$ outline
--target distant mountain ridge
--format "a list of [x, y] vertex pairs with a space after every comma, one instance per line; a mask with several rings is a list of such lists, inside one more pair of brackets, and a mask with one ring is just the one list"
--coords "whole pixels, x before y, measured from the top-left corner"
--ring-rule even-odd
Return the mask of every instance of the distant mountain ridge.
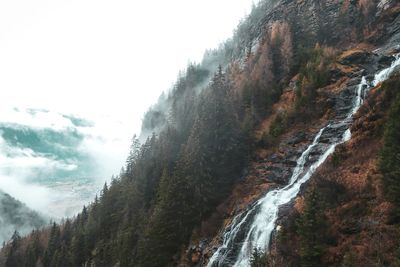
[[47, 219], [43, 216], [35, 212], [30, 209], [24, 204], [5, 193], [0, 191], [0, 242], [8, 241], [15, 231], [18, 231], [21, 235], [25, 235], [31, 232], [32, 229], [39, 229], [43, 227], [48, 223]]

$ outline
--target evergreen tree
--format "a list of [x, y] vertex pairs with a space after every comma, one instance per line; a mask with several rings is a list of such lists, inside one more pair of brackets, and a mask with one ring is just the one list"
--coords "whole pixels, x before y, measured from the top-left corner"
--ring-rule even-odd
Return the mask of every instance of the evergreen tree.
[[24, 259], [25, 263], [24, 264], [25, 267], [36, 267], [36, 263], [41, 255], [43, 251], [42, 246], [41, 246], [39, 237], [40, 233], [37, 231], [33, 231], [31, 234], [31, 241], [28, 246], [26, 250], [26, 256]]
[[43, 258], [43, 265], [47, 267], [52, 265], [55, 260], [58, 256], [61, 243], [61, 233], [60, 226], [58, 225], [54, 222], [51, 227], [50, 232], [50, 234], [46, 250], [45, 251]]
[[16, 231], [15, 231], [11, 239], [11, 243], [9, 247], [8, 254], [7, 252], [5, 263], [5, 267], [14, 267], [23, 266], [23, 259], [20, 254], [20, 247], [21, 238], [18, 232]]
[[71, 245], [71, 259], [73, 266], [77, 266], [78, 267], [83, 266], [83, 265], [85, 261], [85, 250], [86, 252], [85, 245], [85, 241], [83, 231], [79, 229], [80, 230], [77, 230], [72, 240]]
[[321, 258], [323, 254], [324, 250], [324, 239], [326, 230], [326, 226], [324, 214], [322, 208], [322, 204], [319, 196], [314, 186], [306, 196], [305, 201], [305, 205], [303, 213], [300, 218], [298, 222], [297, 231], [300, 237], [300, 247], [301, 267], [308, 267], [321, 266]]
[[[383, 185], [386, 197], [396, 205], [396, 213], [398, 218], [400, 218], [400, 122], [399, 118], [400, 114], [400, 93], [395, 98], [391, 106], [385, 127], [384, 140], [384, 145], [381, 154], [380, 165], [380, 169], [383, 175]], [[396, 83], [392, 82], [385, 85], [385, 87], [393, 86], [392, 90], [397, 90], [398, 92], [399, 87], [396, 87]], [[400, 86], [398, 81], [397, 86]]]
[[71, 257], [67, 247], [65, 244], [62, 244], [56, 251], [53, 257], [51, 262], [50, 267], [68, 267], [72, 266]]
[[132, 174], [136, 161], [139, 159], [140, 155], [140, 142], [136, 135], [134, 135], [132, 139], [131, 145], [129, 153], [126, 164], [126, 172], [130, 174]]
[[188, 237], [190, 233], [190, 225], [193, 225], [194, 215], [197, 211], [193, 207], [193, 199], [190, 193], [187, 178], [178, 174], [176, 174], [169, 178], [171, 182], [163, 184], [166, 188], [160, 188], [161, 192], [165, 192], [160, 197], [159, 202], [155, 209], [153, 217], [150, 220], [150, 226], [145, 234], [145, 237], [139, 245], [139, 265], [144, 267], [149, 266], [159, 267], [166, 266], [172, 262], [172, 257], [177, 251], [179, 247]]

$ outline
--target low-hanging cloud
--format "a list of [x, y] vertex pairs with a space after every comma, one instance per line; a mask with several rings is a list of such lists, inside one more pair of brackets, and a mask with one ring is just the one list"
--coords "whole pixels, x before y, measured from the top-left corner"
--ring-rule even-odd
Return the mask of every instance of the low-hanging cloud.
[[[125, 161], [128, 151], [130, 138], [123, 124], [110, 118], [98, 117], [93, 120], [88, 120], [71, 115], [66, 115], [46, 110], [34, 110], [17, 108], [7, 112], [9, 116], [0, 118], [0, 190], [25, 204], [27, 209], [37, 211], [45, 216], [56, 220], [74, 215], [93, 199], [105, 182], [110, 179], [113, 174], [118, 174]], [[2, 225], [0, 232], [0, 236], [9, 236], [15, 230], [26, 232], [30, 224], [19, 226], [0, 218]], [[43, 121], [37, 122], [38, 118], [47, 118]]]
[[46, 218], [28, 208], [28, 207], [21, 202], [15, 199], [9, 195], [1, 191], [0, 192], [0, 243], [8, 240], [16, 229], [21, 234], [26, 234], [33, 229], [40, 228], [46, 224]]

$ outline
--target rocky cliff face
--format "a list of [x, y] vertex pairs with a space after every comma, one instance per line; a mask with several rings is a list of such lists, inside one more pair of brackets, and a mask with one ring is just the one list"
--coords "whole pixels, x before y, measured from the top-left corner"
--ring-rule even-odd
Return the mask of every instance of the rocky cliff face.
[[[246, 176], [237, 186], [232, 195], [218, 210], [219, 214], [214, 214], [211, 221], [220, 216], [224, 218], [224, 226], [229, 228], [233, 218], [238, 214], [246, 214], [246, 210], [251, 209], [255, 202], [272, 189], [283, 187], [288, 184], [295, 168], [299, 157], [312, 142], [318, 129], [324, 125], [331, 124], [324, 131], [319, 139], [319, 143], [311, 152], [306, 163], [306, 168], [316, 162], [326, 150], [327, 145], [338, 142], [351, 121], [344, 123], [336, 123], [345, 119], [354, 107], [354, 98], [363, 76], [373, 78], [372, 74], [381, 69], [387, 68], [395, 57], [375, 54], [361, 50], [344, 52], [335, 63], [353, 70], [351, 72], [338, 74], [333, 80], [332, 84], [320, 89], [321, 96], [318, 101], [322, 104], [327, 103], [325, 113], [317, 119], [310, 120], [308, 124], [294, 122], [280, 140], [278, 145], [270, 149], [259, 149], [257, 158], [250, 167]], [[354, 136], [352, 141], [348, 144], [340, 146], [334, 157], [344, 157], [351, 162], [360, 162], [358, 166], [349, 165], [341, 167], [341, 172], [337, 172], [333, 166], [336, 159], [329, 159], [319, 172], [315, 174], [310, 183], [318, 183], [319, 189], [329, 195], [341, 194], [350, 194], [356, 187], [361, 196], [352, 197], [347, 195], [347, 203], [342, 205], [359, 205], [358, 198], [363, 198], [371, 172], [376, 174], [376, 164], [379, 148], [379, 140], [376, 136], [383, 122], [384, 110], [373, 110], [364, 119], [363, 114], [357, 114], [353, 128]], [[279, 213], [277, 227], [281, 230], [273, 234], [272, 244], [273, 252], [270, 263], [274, 266], [295, 266], [299, 265], [298, 246], [293, 228], [302, 210], [303, 197], [308, 186], [308, 182], [302, 188], [298, 197], [286, 205], [282, 207]], [[220, 245], [223, 239], [220, 231], [215, 238], [203, 237], [198, 246], [193, 243], [191, 248], [186, 251], [182, 266], [206, 266], [209, 259]], [[331, 249], [338, 255], [325, 255], [330, 260], [329, 265], [340, 263], [346, 252], [338, 236], [336, 247]], [[355, 234], [350, 228], [360, 224], [354, 214], [350, 213], [347, 219], [348, 221], [341, 224], [342, 231], [348, 234]], [[282, 97], [280, 102], [276, 104], [277, 112], [282, 112], [277, 109], [292, 98], [287, 96], [294, 93], [288, 90]], [[333, 224], [337, 224], [337, 220], [341, 220], [340, 213], [331, 218]], [[370, 197], [379, 202], [385, 203], [384, 199], [375, 195]], [[378, 93], [374, 92], [368, 105], [375, 102]], [[286, 236], [284, 243], [278, 235], [284, 230]], [[365, 145], [371, 146], [367, 151], [359, 147]], [[211, 222], [205, 222], [203, 227], [208, 227]], [[248, 217], [249, 224], [255, 214]], [[365, 113], [367, 109], [363, 108], [360, 113]], [[354, 151], [350, 152], [343, 156], [344, 151]], [[356, 179], [353, 174], [357, 172]], [[347, 240], [345, 246], [349, 246]], [[187, 261], [187, 257], [193, 262]], [[379, 103], [378, 109], [382, 108]], [[378, 181], [374, 180], [375, 186]]]
[[[379, 86], [370, 93], [367, 101], [357, 114], [352, 128], [353, 138], [348, 142], [340, 146], [335, 153], [318, 171], [314, 176], [309, 185], [303, 188], [304, 192], [309, 187], [317, 188], [321, 195], [319, 200], [323, 202], [325, 222], [325, 227], [321, 234], [325, 239], [321, 263], [325, 266], [398, 266], [399, 262], [398, 246], [399, 234], [393, 207], [387, 199], [382, 186], [382, 176], [379, 170], [378, 165], [382, 148], [382, 136], [390, 101], [388, 92]], [[270, 261], [276, 266], [299, 266], [301, 262], [300, 252], [301, 242], [299, 238], [297, 222], [304, 212], [304, 193], [291, 204], [280, 211], [279, 230], [276, 234], [271, 248]], [[389, 84], [398, 83], [400, 77], [396, 76]]]
[[287, 22], [291, 27], [294, 37], [295, 42], [302, 45], [319, 43], [338, 47], [346, 46], [364, 41], [371, 42], [377, 45], [384, 45], [390, 38], [392, 44], [399, 39], [399, 20], [398, 16], [399, 8], [397, 1], [393, 0], [323, 0], [319, 1], [311, 0], [282, 0], [267, 2], [254, 18], [245, 28], [248, 35], [240, 41], [244, 44], [250, 40], [261, 40], [265, 34], [266, 30], [271, 29], [273, 24], [277, 22]]
[[[181, 266], [206, 266], [210, 258], [222, 243], [224, 229], [229, 229], [235, 216], [251, 208], [255, 201], [273, 189], [286, 185], [296, 165], [296, 161], [313, 139], [317, 130], [329, 122], [346, 117], [352, 107], [354, 96], [363, 76], [370, 80], [377, 71], [389, 66], [394, 59], [393, 55], [399, 52], [400, 44], [400, 4], [396, 1], [275, 1], [274, 6], [266, 10], [264, 16], [248, 27], [253, 40], [261, 40], [266, 32], [272, 32], [275, 22], [285, 22], [290, 25], [294, 43], [298, 46], [308, 46], [319, 43], [339, 51], [334, 61], [329, 67], [329, 84], [318, 89], [319, 116], [308, 119], [307, 123], [292, 120], [273, 148], [259, 148], [257, 154], [242, 181], [238, 183], [231, 195], [204, 224], [193, 233], [191, 245], [182, 254]], [[382, 195], [377, 168], [382, 130], [386, 110], [381, 103], [383, 93], [375, 88], [370, 98], [357, 114], [352, 130], [353, 134], [351, 141], [339, 147], [337, 151], [302, 188], [298, 197], [280, 210], [277, 231], [273, 235], [268, 266], [300, 266], [300, 247], [299, 238], [296, 232], [296, 222], [304, 208], [304, 195], [311, 183], [320, 187], [321, 192], [326, 193], [333, 207], [327, 208], [330, 241], [323, 257], [323, 266], [339, 266], [350, 263], [344, 266], [373, 266], [375, 256], [383, 266], [396, 266], [396, 248], [397, 228], [390, 225], [390, 206]], [[289, 84], [273, 112], [260, 127], [261, 132], [271, 131], [271, 120], [283, 112], [291, 113], [296, 101], [296, 86]], [[324, 151], [323, 144], [335, 143], [347, 125], [339, 124], [326, 130], [321, 138], [321, 149], [314, 149], [309, 157], [317, 159]], [[367, 240], [368, 235], [381, 245], [372, 244]], [[367, 197], [368, 211], [361, 207]], [[354, 245], [357, 250], [348, 254]], [[376, 234], [382, 230], [384, 234]]]
[[[210, 79], [209, 74], [213, 73], [219, 65], [228, 66], [235, 62], [243, 62], [249, 52], [257, 53], [260, 47], [266, 39], [272, 39], [274, 35], [279, 35], [279, 24], [287, 27], [285, 35], [290, 36], [292, 49], [297, 50], [312, 47], [317, 43], [339, 49], [343, 49], [355, 46], [360, 43], [367, 43], [383, 49], [389, 49], [397, 45], [400, 39], [400, 19], [398, 15], [400, 7], [396, 0], [309, 0], [267, 0], [260, 3], [245, 20], [240, 23], [232, 39], [228, 40], [217, 50], [206, 53], [201, 66], [210, 71], [204, 75], [204, 84]], [[160, 102], [146, 115], [142, 128], [142, 140], [153, 132], [159, 132], [165, 125], [169, 118], [161, 111], [168, 108], [171, 103]], [[279, 78], [286, 78], [283, 73]], [[287, 65], [283, 61], [281, 65]]]

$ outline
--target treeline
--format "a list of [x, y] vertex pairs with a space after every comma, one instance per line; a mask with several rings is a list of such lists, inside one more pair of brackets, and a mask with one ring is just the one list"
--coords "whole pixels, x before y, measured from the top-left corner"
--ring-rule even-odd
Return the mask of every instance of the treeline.
[[39, 214], [29, 209], [26, 205], [15, 199], [11, 196], [1, 191], [0, 192], [0, 238], [1, 242], [10, 238], [16, 228], [24, 234], [29, 233], [29, 229], [42, 227], [46, 225], [46, 219]]
[[394, 214], [394, 221], [400, 224], [400, 75], [397, 76], [389, 80], [382, 85], [382, 89], [385, 90], [386, 97], [386, 103], [389, 108], [389, 112], [385, 128], [383, 141], [384, 141], [383, 149], [382, 150], [379, 164], [379, 168], [383, 176], [382, 181], [384, 192], [388, 200], [390, 200], [395, 205]]
[[[351, 191], [343, 184], [337, 181], [335, 175], [335, 170], [342, 168], [349, 157], [350, 152], [346, 146], [338, 146], [330, 161], [321, 175], [317, 173], [313, 179], [307, 186], [301, 212], [293, 210], [277, 235], [274, 250], [266, 261], [263, 254], [255, 251], [253, 257], [255, 262], [262, 260], [266, 262], [263, 266], [275, 266], [276, 262], [290, 266], [310, 267], [315, 266], [398, 266], [400, 262], [400, 254], [397, 230], [388, 230], [398, 228], [400, 224], [400, 92], [400, 78], [398, 74], [383, 83], [378, 91], [374, 92], [360, 112], [366, 117], [364, 124], [356, 126], [354, 131], [370, 131], [362, 138], [383, 141], [380, 155], [373, 155], [378, 159], [377, 180], [369, 174], [365, 182], [358, 192]], [[388, 218], [377, 221], [374, 227], [367, 228], [358, 222], [374, 216], [374, 210], [380, 201], [389, 201], [392, 205], [388, 213]], [[355, 243], [351, 243], [350, 248], [361, 243], [367, 247], [369, 254], [360, 256], [360, 252], [350, 249], [343, 252], [339, 248], [332, 259], [332, 248], [336, 249], [342, 245], [344, 237], [355, 236]], [[376, 125], [368, 129], [363, 126], [373, 121]], [[374, 231], [382, 231], [377, 236]], [[368, 237], [361, 239], [362, 233]], [[383, 238], [384, 234], [390, 235]]]
[[[2, 251], [0, 263], [11, 267], [28, 266], [46, 267], [79, 266], [172, 266], [177, 262], [179, 253], [189, 240], [194, 228], [199, 226], [229, 194], [235, 181], [241, 177], [242, 171], [251, 157], [255, 142], [254, 131], [259, 124], [272, 110], [272, 106], [279, 98], [294, 72], [300, 71], [305, 85], [300, 90], [307, 90], [305, 86], [311, 86], [316, 98], [316, 88], [325, 84], [326, 50], [320, 47], [305, 48], [293, 42], [289, 23], [278, 22], [266, 31], [257, 49], [247, 48], [245, 57], [213, 72], [199, 65], [190, 64], [185, 73], [181, 74], [171, 92], [161, 97], [157, 106], [148, 112], [143, 122], [146, 129], [153, 129], [156, 133], [151, 134], [142, 145], [135, 136], [125, 167], [118, 176], [113, 178], [110, 185], [106, 184], [98, 197], [76, 217], [59, 224], [54, 223], [50, 228], [35, 232], [22, 239], [17, 232]], [[293, 64], [299, 60], [309, 66], [304, 70]]]
[[[326, 215], [331, 207], [335, 207], [339, 204], [339, 200], [343, 194], [345, 189], [341, 185], [326, 181], [319, 176], [319, 184], [313, 184], [309, 190], [305, 197], [304, 210], [297, 221], [296, 230], [299, 240], [299, 255], [301, 266], [307, 267], [323, 265], [323, 257], [329, 247], [336, 242], [332, 237], [330, 231], [330, 225]], [[400, 76], [396, 75], [383, 83], [381, 87], [383, 98], [376, 108], [377, 116], [382, 116], [386, 114], [383, 130], [377, 128], [374, 134], [379, 137], [383, 137], [383, 145], [379, 159], [378, 168], [383, 177], [379, 183], [381, 184], [385, 199], [391, 202], [393, 206], [391, 217], [389, 224], [399, 225], [400, 221], [400, 104]], [[376, 198], [372, 184], [370, 175], [364, 188], [360, 193], [360, 202], [347, 210], [354, 218], [358, 218], [367, 214], [371, 199]], [[360, 261], [356, 256], [354, 251], [349, 251], [342, 259], [341, 266], [356, 266]], [[378, 266], [387, 266], [383, 256], [378, 254], [372, 261]], [[333, 161], [334, 165], [340, 165], [340, 150], [345, 148], [338, 148], [339, 152], [334, 153]], [[389, 266], [397, 266], [400, 261], [400, 254], [397, 254], [397, 262], [391, 262]], [[355, 225], [346, 230], [351, 233], [359, 231]]]
[[105, 185], [100, 195], [89, 207], [85, 207], [77, 217], [62, 224], [53, 224], [51, 228], [43, 231], [36, 231], [26, 238], [21, 239], [16, 232], [11, 242], [2, 250], [4, 266], [58, 266], [113, 266], [118, 263], [122, 266], [166, 266], [175, 262], [173, 257], [188, 240], [194, 227], [200, 224], [229, 193], [233, 183], [240, 177], [242, 169], [250, 155], [251, 140], [243, 130], [240, 118], [241, 106], [235, 106], [232, 83], [221, 67], [214, 76], [208, 87], [199, 93], [187, 91], [193, 89], [190, 80], [193, 74], [202, 72], [195, 66], [191, 66], [186, 77], [181, 79], [173, 93], [181, 96], [186, 100], [177, 101], [172, 110], [171, 117], [165, 127], [157, 136], [153, 134], [141, 147], [138, 140], [134, 139], [126, 167], [119, 176], [114, 178], [109, 186]]
[[99, 196], [75, 218], [60, 224], [53, 224], [50, 229], [34, 232], [26, 238], [20, 238], [17, 233], [2, 251], [2, 261], [5, 266], [42, 266], [46, 267], [61, 266], [126, 266], [167, 266], [177, 260], [175, 256], [188, 241], [194, 228], [207, 218], [230, 192], [234, 183], [241, 175], [243, 169], [251, 155], [254, 142], [253, 133], [258, 124], [271, 110], [271, 105], [278, 100], [291, 68], [294, 52], [289, 24], [279, 23], [266, 32], [260, 46], [254, 51], [249, 49], [243, 61], [236, 61], [225, 67], [221, 66], [213, 73], [199, 65], [190, 64], [185, 73], [180, 76], [175, 86], [167, 96], [162, 96], [155, 115], [154, 109], [145, 117], [144, 124], [150, 128], [160, 128], [141, 145], [138, 139], [134, 138], [126, 166], [117, 177], [113, 178], [110, 185], [105, 185]]
[[221, 68], [214, 76], [208, 88], [198, 95], [190, 107], [191, 111], [174, 117], [181, 126], [183, 131], [178, 131], [172, 126], [166, 127], [158, 136], [152, 135], [141, 147], [138, 140], [134, 138], [126, 167], [119, 176], [113, 179], [110, 186], [105, 185], [100, 195], [88, 208], [84, 208], [76, 218], [61, 224], [54, 223], [51, 228], [41, 232], [34, 231], [28, 238], [21, 239], [17, 233], [3, 251], [5, 255], [4, 266], [82, 266], [86, 264], [90, 266], [113, 266], [118, 263], [122, 266], [165, 266], [173, 261], [173, 256], [188, 239], [194, 226], [198, 225], [229, 192], [232, 184], [239, 176], [249, 154], [232, 100], [230, 84]]
[[[272, 105], [278, 100], [293, 74], [301, 71], [304, 82], [302, 97], [309, 97], [305, 85], [313, 89], [325, 83], [325, 62], [322, 58], [323, 51], [318, 47], [305, 47], [293, 40], [291, 26], [283, 21], [273, 23], [270, 28], [262, 29], [263, 33], [256, 47], [250, 41], [244, 46], [240, 45], [244, 56], [232, 61], [232, 54], [219, 52], [218, 57], [223, 64], [215, 69], [209, 66], [215, 63], [190, 64], [169, 93], [160, 97], [159, 103], [145, 115], [143, 130], [154, 131], [142, 145], [137, 138], [133, 139], [130, 153], [125, 167], [118, 176], [113, 178], [110, 184], [106, 184], [100, 194], [93, 202], [74, 218], [21, 238], [17, 232], [1, 252], [0, 264], [11, 267], [28, 266], [44, 267], [81, 266], [173, 266], [178, 260], [177, 256], [189, 240], [194, 228], [200, 225], [230, 193], [232, 186], [241, 176], [242, 171], [251, 157], [255, 142], [254, 133], [257, 126], [272, 110]], [[315, 64], [303, 70], [294, 61]], [[314, 66], [319, 66], [318, 73], [313, 73]], [[253, 9], [252, 18], [259, 20], [256, 15]], [[243, 22], [239, 28], [242, 33]]]

